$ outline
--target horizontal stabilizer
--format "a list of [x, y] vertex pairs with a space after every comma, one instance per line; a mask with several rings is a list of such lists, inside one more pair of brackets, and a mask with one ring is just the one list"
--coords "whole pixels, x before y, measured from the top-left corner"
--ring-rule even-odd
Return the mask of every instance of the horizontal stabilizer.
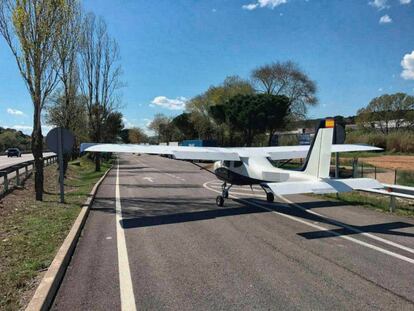
[[349, 192], [353, 190], [372, 189], [381, 189], [385, 187], [374, 179], [366, 178], [344, 179], [331, 179], [328, 178], [314, 181], [292, 182], [270, 183], [261, 184], [264, 188], [269, 189], [276, 195], [304, 194], [307, 193], [321, 194], [334, 193]]

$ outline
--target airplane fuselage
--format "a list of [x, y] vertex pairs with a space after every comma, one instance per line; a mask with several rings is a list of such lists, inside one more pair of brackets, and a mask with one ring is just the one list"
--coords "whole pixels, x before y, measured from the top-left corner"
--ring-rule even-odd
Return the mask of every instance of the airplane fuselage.
[[227, 183], [235, 185], [252, 185], [270, 182], [301, 181], [313, 179], [299, 171], [288, 170], [274, 167], [266, 157], [250, 157], [248, 158], [241, 158], [241, 161], [218, 161], [214, 163], [214, 172], [219, 179]]

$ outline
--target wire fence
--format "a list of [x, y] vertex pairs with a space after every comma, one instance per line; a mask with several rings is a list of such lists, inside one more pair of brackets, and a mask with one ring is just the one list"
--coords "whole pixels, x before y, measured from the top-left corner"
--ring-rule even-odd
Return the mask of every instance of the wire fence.
[[[359, 159], [340, 159], [339, 164], [339, 178], [347, 178], [351, 177], [356, 178], [372, 178], [377, 180], [382, 183], [389, 184], [401, 185], [406, 186], [414, 186], [414, 167], [413, 170], [392, 169], [379, 167], [369, 164], [365, 163]], [[333, 160], [333, 168], [330, 172], [335, 171], [335, 163]], [[335, 174], [330, 173], [334, 178]]]

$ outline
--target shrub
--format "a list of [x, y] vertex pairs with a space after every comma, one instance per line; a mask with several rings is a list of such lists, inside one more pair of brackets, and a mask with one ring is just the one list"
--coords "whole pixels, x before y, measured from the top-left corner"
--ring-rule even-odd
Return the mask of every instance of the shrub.
[[387, 151], [392, 152], [414, 153], [414, 131], [404, 130], [394, 131], [386, 135], [382, 133], [378, 132], [369, 132], [357, 130], [347, 133], [346, 142], [350, 144], [357, 143], [363, 143], [383, 148]]

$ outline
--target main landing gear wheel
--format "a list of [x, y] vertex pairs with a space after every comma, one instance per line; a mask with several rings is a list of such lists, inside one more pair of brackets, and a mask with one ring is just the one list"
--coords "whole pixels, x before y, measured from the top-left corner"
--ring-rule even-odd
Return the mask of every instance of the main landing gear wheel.
[[217, 195], [216, 202], [217, 206], [222, 207], [224, 204], [225, 198], [226, 200], [229, 196], [229, 191], [232, 186], [232, 183], [229, 187], [225, 181], [222, 185], [222, 194], [218, 196]]
[[274, 194], [272, 193], [267, 193], [266, 196], [267, 202], [274, 202]]
[[220, 195], [216, 197], [216, 202], [217, 206], [222, 207], [224, 204], [224, 200], [223, 196]]

